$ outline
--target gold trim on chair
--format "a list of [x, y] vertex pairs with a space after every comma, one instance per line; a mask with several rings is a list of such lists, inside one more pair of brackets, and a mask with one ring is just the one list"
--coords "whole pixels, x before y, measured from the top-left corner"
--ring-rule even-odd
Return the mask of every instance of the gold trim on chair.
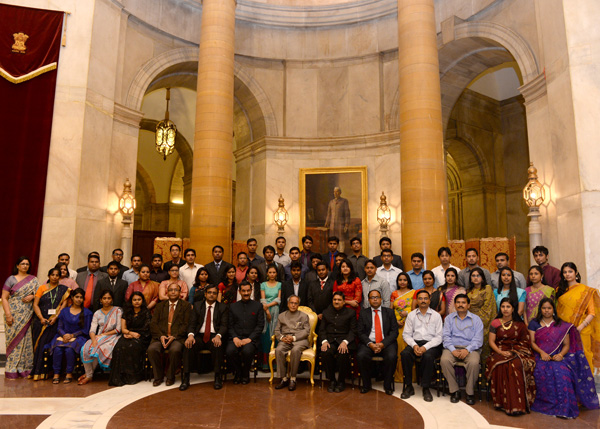
[[[310, 328], [310, 332], [308, 340], [309, 342], [309, 348], [304, 350], [299, 361], [305, 361], [310, 363], [310, 378], [311, 386], [314, 386], [314, 372], [316, 363], [317, 349], [317, 340], [318, 336], [315, 332], [318, 319], [317, 314], [312, 311], [312, 309], [306, 306], [301, 306], [297, 309], [309, 315]], [[274, 378], [273, 361], [276, 359], [275, 354], [276, 340], [274, 334], [271, 338], [272, 342], [268, 359], [271, 375], [269, 381], [272, 384]], [[289, 362], [289, 352], [286, 353], [286, 361]]]

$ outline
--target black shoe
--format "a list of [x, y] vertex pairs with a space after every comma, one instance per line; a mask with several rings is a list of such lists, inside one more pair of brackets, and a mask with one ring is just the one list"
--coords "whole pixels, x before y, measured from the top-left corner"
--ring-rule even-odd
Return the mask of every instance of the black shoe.
[[372, 389], [369, 387], [361, 387], [360, 393], [363, 394], [365, 394], [371, 391]]
[[241, 382], [241, 376], [240, 376], [236, 374], [234, 377], [233, 383], [236, 385], [240, 384]]
[[389, 389], [385, 389], [385, 393], [388, 395], [393, 395], [394, 391], [395, 390]]
[[414, 388], [413, 388], [412, 384], [406, 384], [403, 386], [403, 390], [401, 396], [402, 399], [408, 399], [413, 395], [415, 394]]
[[346, 386], [345, 383], [346, 382], [338, 382], [336, 386], [334, 391], [336, 392], [334, 393], [340, 393], [344, 391]]
[[153, 382], [153, 386], [156, 387], [162, 384], [163, 380], [162, 378], [160, 379], [155, 379]]
[[166, 386], [170, 386], [174, 384], [175, 380], [173, 379], [171, 379], [167, 378], [165, 384]]
[[297, 385], [295, 380], [290, 380], [288, 390], [291, 391], [295, 391], [296, 389], [296, 385]]
[[460, 395], [461, 397], [460, 390], [453, 393], [451, 393], [451, 397], [450, 399], [451, 403], [458, 403], [460, 400]]
[[429, 389], [430, 388], [423, 388], [423, 399], [427, 402], [431, 402], [433, 401], [433, 397]]
[[279, 390], [289, 386], [290, 384], [290, 380], [288, 379], [281, 379], [280, 383], [274, 388], [277, 390]]
[[333, 393], [337, 387], [337, 382], [335, 381], [330, 381], [330, 383], [327, 390], [329, 393]]
[[243, 377], [241, 380], [241, 384], [244, 385], [250, 384], [249, 383], [250, 379], [248, 378], [250, 377]]
[[466, 399], [466, 403], [469, 405], [475, 405], [475, 399], [474, 395], [467, 395]]
[[223, 387], [222, 380], [220, 374], [215, 374], [214, 387], [215, 390], [219, 390]]
[[187, 390], [190, 386], [189, 378], [190, 378], [188, 373], [184, 373], [186, 374], [182, 374], [182, 382], [179, 388], [180, 391], [184, 391]]

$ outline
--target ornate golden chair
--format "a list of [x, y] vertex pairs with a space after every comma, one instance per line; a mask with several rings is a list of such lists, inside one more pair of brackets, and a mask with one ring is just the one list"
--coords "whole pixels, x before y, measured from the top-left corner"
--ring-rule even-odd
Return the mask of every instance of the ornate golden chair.
[[[309, 342], [309, 348], [303, 351], [300, 360], [309, 362], [310, 366], [310, 381], [312, 386], [314, 386], [314, 372], [316, 363], [317, 341], [318, 336], [315, 332], [316, 325], [318, 320], [317, 314], [312, 311], [312, 309], [306, 306], [301, 306], [297, 309], [307, 314], [309, 318], [310, 328], [310, 332], [308, 340]], [[275, 335], [271, 335], [272, 342], [268, 359], [271, 375], [269, 382], [272, 383], [274, 377], [273, 362], [276, 358], [275, 353], [276, 342]], [[287, 362], [289, 362], [289, 351], [286, 355]]]

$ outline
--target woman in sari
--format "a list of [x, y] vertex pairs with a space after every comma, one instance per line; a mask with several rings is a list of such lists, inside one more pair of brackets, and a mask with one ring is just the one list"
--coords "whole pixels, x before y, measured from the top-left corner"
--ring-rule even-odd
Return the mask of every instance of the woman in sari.
[[128, 384], [135, 384], [145, 379], [144, 368], [144, 361], [147, 349], [151, 341], [150, 324], [151, 315], [147, 308], [143, 294], [140, 292], [134, 292], [125, 307], [122, 319], [121, 318], [122, 335], [116, 344], [113, 350], [109, 382], [109, 386], [122, 386]]
[[263, 359], [262, 367], [266, 370], [268, 367], [267, 360], [271, 344], [271, 336], [274, 332], [277, 324], [279, 312], [279, 307], [281, 300], [281, 283], [277, 281], [277, 268], [272, 263], [267, 270], [267, 280], [261, 284], [261, 300], [265, 313], [265, 324], [261, 340]]
[[550, 298], [555, 302], [555, 289], [544, 284], [543, 283], [543, 268], [537, 265], [534, 265], [529, 269], [528, 276], [531, 286], [526, 287], [525, 323], [527, 324], [537, 317], [538, 313], [539, 304], [543, 298]]
[[83, 289], [79, 288], [72, 291], [70, 295], [72, 305], [64, 309], [58, 317], [58, 328], [57, 333], [50, 345], [50, 353], [52, 356], [52, 362], [54, 375], [53, 380], [53, 384], [59, 383], [62, 366], [63, 356], [65, 357], [66, 363], [66, 377], [63, 384], [68, 384], [72, 382], [73, 378], [72, 374], [75, 367], [76, 358], [84, 344], [88, 339], [93, 313], [88, 309], [83, 307], [85, 292]]
[[5, 369], [5, 379], [14, 379], [28, 377], [33, 367], [33, 348], [31, 330], [33, 311], [33, 301], [39, 285], [36, 277], [29, 274], [30, 268], [30, 262], [28, 258], [22, 256], [17, 262], [11, 276], [6, 280], [2, 290], [2, 303], [5, 319], [6, 351], [7, 359]]
[[484, 362], [490, 352], [490, 347], [488, 341], [491, 321], [496, 317], [497, 311], [496, 302], [492, 288], [488, 285], [483, 271], [477, 267], [472, 270], [470, 274], [469, 286], [467, 294], [471, 301], [470, 311], [482, 320], [484, 327], [484, 339], [481, 354], [481, 361]]
[[[179, 278], [180, 267], [176, 265], [172, 265], [168, 271], [169, 279], [161, 282], [158, 287], [158, 300], [163, 301], [168, 299], [167, 292], [169, 284], [175, 284], [179, 286], [180, 290], [180, 298], [184, 300], [188, 300], [188, 291], [189, 289], [187, 283]], [[190, 292], [189, 296], [191, 300], [192, 295]], [[196, 278], [200, 270], [200, 268], [196, 274]], [[145, 298], [146, 301], [146, 295]]]
[[71, 278], [70, 279], [70, 274], [68, 270], [68, 265], [61, 263], [57, 263], [55, 267], [60, 270], [60, 277], [59, 284], [66, 286], [72, 290], [79, 288], [76, 282]]
[[122, 308], [112, 306], [113, 300], [113, 293], [109, 290], [105, 290], [101, 292], [101, 300], [102, 308], [97, 311], [93, 316], [89, 334], [90, 338], [81, 349], [81, 359], [85, 369], [85, 374], [78, 379], [78, 385], [84, 385], [92, 381], [93, 375], [95, 370], [98, 365], [104, 369], [109, 369], [112, 358], [112, 352], [120, 336], [122, 327], [121, 328]]
[[414, 292], [410, 277], [407, 273], [401, 272], [396, 279], [396, 285], [397, 289], [392, 293], [390, 299], [391, 303], [391, 307], [394, 311], [398, 325], [399, 330], [399, 334], [397, 338], [398, 350], [398, 358], [397, 365], [394, 376], [395, 381], [399, 382], [403, 381], [403, 373], [400, 354], [406, 345], [402, 337], [404, 326], [409, 312], [411, 311]]
[[529, 334], [527, 329], [509, 297], [501, 299], [500, 312], [490, 325], [489, 342], [492, 352], [487, 360], [486, 376], [491, 384], [491, 394], [493, 402], [495, 408], [503, 410], [509, 415], [517, 415], [528, 413], [535, 396], [535, 384], [533, 376], [535, 364], [531, 348]]
[[362, 284], [359, 278], [357, 277], [352, 264], [347, 260], [343, 260], [339, 265], [340, 275], [334, 283], [333, 292], [340, 291], [344, 294], [345, 300], [345, 306], [355, 311], [357, 319], [361, 308], [360, 304], [363, 298], [362, 289]]
[[56, 334], [58, 327], [58, 317], [66, 305], [70, 294], [70, 290], [66, 285], [59, 284], [60, 278], [60, 270], [57, 268], [52, 268], [48, 273], [49, 283], [39, 287], [35, 295], [33, 307], [36, 317], [33, 318], [32, 327], [32, 339], [34, 354], [33, 370], [30, 376], [34, 381], [46, 379], [51, 369], [51, 365], [44, 368], [44, 352], [49, 346]]
[[589, 409], [599, 409], [599, 403], [593, 377], [583, 350], [579, 332], [572, 324], [562, 321], [557, 315], [553, 298], [546, 297], [541, 299], [537, 316], [530, 322], [528, 327], [535, 356], [536, 364], [534, 372], [534, 377], [536, 385], [536, 397], [531, 407], [533, 411], [553, 416], [565, 418], [576, 418], [579, 414], [578, 402]]
[[574, 325], [580, 333], [585, 354], [593, 374], [596, 375], [596, 369], [600, 368], [600, 317], [600, 296], [597, 289], [589, 287], [580, 283], [581, 278], [574, 263], [570, 262], [565, 262], [561, 268], [561, 279], [556, 293], [557, 299], [557, 314], [561, 319]]
[[498, 289], [493, 291], [497, 304], [499, 310], [501, 300], [506, 297], [510, 298], [513, 305], [518, 311], [519, 316], [523, 317], [525, 309], [526, 297], [526, 291], [517, 287], [513, 272], [510, 267], [502, 267], [499, 272], [499, 282]]
[[[445, 297], [441, 290], [434, 288], [435, 280], [435, 276], [433, 272], [429, 270], [424, 270], [422, 276], [424, 287], [423, 289], [427, 291], [430, 295], [430, 307], [437, 312], [444, 318], [446, 307]], [[417, 296], [418, 290], [414, 292], [412, 300], [411, 309], [413, 310], [417, 308]]]
[[454, 305], [454, 297], [459, 294], [467, 294], [466, 290], [464, 287], [457, 284], [458, 272], [455, 268], [449, 267], [445, 272], [444, 276], [445, 278], [445, 284], [439, 287], [438, 290], [443, 294], [445, 302], [446, 307], [445, 316], [456, 311]]
[[159, 283], [150, 280], [150, 267], [144, 264], [140, 266], [139, 279], [133, 282], [129, 285], [125, 294], [125, 300], [128, 301], [134, 291], [142, 292], [147, 303], [148, 310], [152, 311], [160, 299], [158, 293], [159, 287]]
[[[193, 286], [191, 287], [188, 299], [192, 305], [196, 302], [200, 302], [205, 300], [205, 290], [209, 284], [208, 281], [209, 275], [208, 270], [204, 267], [202, 267], [197, 270]], [[162, 288], [164, 281], [161, 285], [161, 289]], [[166, 295], [166, 288], [165, 290], [165, 297]]]
[[222, 282], [218, 285], [219, 293], [217, 299], [217, 301], [227, 304], [230, 304], [236, 302], [239, 288], [236, 278], [236, 269], [234, 266], [230, 266], [225, 273]]

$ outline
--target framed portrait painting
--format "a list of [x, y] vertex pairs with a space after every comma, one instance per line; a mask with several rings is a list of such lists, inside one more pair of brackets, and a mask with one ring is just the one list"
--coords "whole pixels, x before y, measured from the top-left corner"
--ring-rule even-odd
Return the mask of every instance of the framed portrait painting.
[[357, 167], [341, 167], [300, 169], [299, 187], [300, 213], [300, 238], [305, 235], [310, 235], [313, 239], [313, 252], [328, 253], [327, 242], [328, 237], [334, 236], [338, 238], [340, 242], [338, 250], [350, 255], [351, 251], [349, 240], [354, 237], [360, 237], [363, 243], [363, 253], [368, 255], [367, 190], [367, 167], [362, 165]]

